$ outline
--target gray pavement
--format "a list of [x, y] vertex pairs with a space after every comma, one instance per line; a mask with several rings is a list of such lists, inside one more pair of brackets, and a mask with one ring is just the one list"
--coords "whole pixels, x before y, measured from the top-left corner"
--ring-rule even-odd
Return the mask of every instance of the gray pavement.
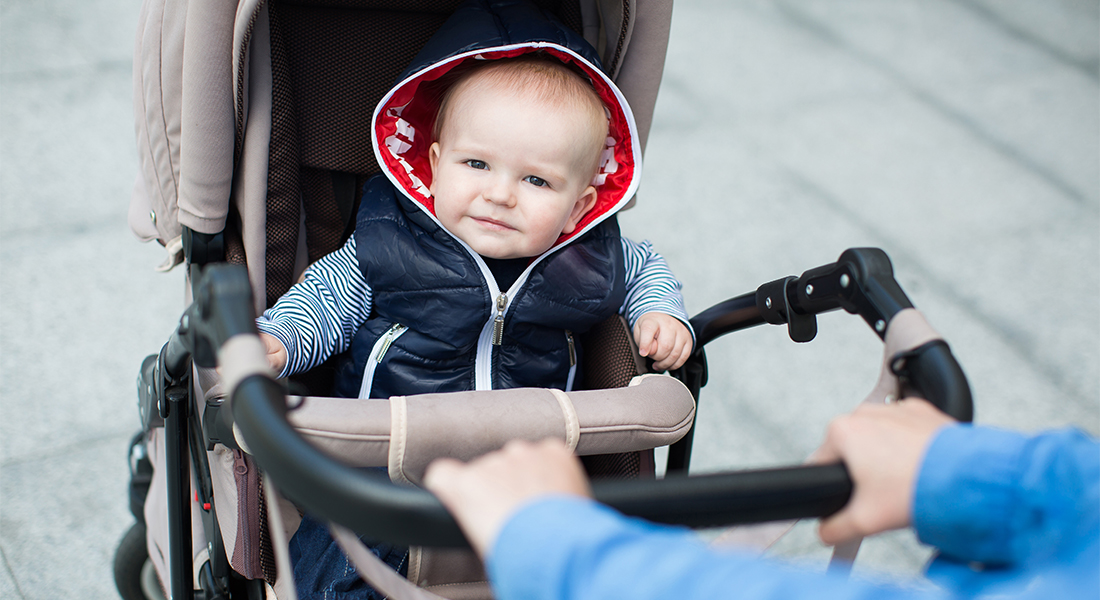
[[[681, 277], [692, 313], [777, 278], [834, 260], [848, 246], [879, 246], [891, 254], [899, 282], [950, 342], [972, 382], [979, 422], [1029, 430], [1072, 424], [1100, 434], [1100, 4], [1093, 0], [745, 0], [679, 1], [639, 205], [621, 219], [628, 236], [652, 239]], [[0, 598], [116, 598], [110, 568], [115, 545], [131, 521], [126, 505], [126, 443], [137, 426], [134, 380], [141, 357], [160, 348], [182, 309], [182, 274], [154, 274], [160, 248], [136, 242], [126, 227], [126, 207], [137, 170], [131, 115], [130, 66], [138, 0], [0, 1], [0, 551]], [[694, 468], [701, 471], [799, 462], [817, 444], [830, 417], [851, 408], [873, 385], [881, 348], [872, 333], [852, 316], [833, 314], [821, 317], [819, 339], [801, 347], [789, 342], [781, 328], [756, 329], [723, 338], [710, 347], [711, 382], [702, 394]], [[929, 554], [906, 532], [867, 541], [856, 564], [860, 574], [893, 579], [915, 575]], [[827, 554], [804, 523], [778, 544], [773, 553], [820, 569]]]

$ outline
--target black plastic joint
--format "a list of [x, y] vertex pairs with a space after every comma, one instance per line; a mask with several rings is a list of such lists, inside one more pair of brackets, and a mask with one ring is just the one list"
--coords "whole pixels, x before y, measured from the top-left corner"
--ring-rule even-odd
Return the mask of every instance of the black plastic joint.
[[880, 248], [855, 248], [844, 251], [838, 261], [838, 265], [846, 265], [855, 286], [844, 295], [841, 306], [850, 313], [859, 315], [872, 327], [881, 339], [885, 339], [886, 326], [899, 311], [914, 307], [895, 279], [890, 259]]
[[206, 401], [206, 408], [202, 415], [203, 425], [202, 429], [206, 451], [212, 451], [217, 443], [232, 449], [239, 449], [232, 428], [231, 415], [228, 409], [224, 410], [224, 402], [217, 399], [211, 399]]
[[797, 343], [809, 342], [815, 338], [817, 332], [816, 315], [797, 311], [791, 301], [789, 295], [793, 290], [792, 286], [797, 284], [797, 278], [790, 276], [763, 285], [758, 288], [756, 297], [757, 307], [766, 322], [774, 324], [787, 324], [790, 338]]
[[790, 276], [761, 285], [757, 290], [756, 297], [757, 308], [764, 320], [769, 323], [778, 325], [787, 324], [789, 308], [787, 302], [787, 288], [789, 283], [796, 279]]
[[226, 258], [225, 241], [224, 232], [209, 234], [194, 231], [187, 227], [183, 227], [181, 235], [186, 259], [188, 264], [199, 265], [204, 265], [216, 262], [224, 262]]
[[946, 342], [937, 338], [910, 350], [901, 352], [890, 358], [889, 368], [898, 378], [902, 397], [915, 396], [926, 398], [947, 414], [962, 422], [970, 422], [973, 418], [973, 404], [972, 395], [966, 377]]

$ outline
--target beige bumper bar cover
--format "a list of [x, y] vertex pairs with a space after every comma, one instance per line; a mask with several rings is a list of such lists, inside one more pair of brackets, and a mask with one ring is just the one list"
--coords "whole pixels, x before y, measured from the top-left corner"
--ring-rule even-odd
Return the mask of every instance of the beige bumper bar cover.
[[695, 411], [694, 399], [684, 385], [670, 376], [649, 374], [635, 378], [628, 387], [603, 390], [564, 392], [532, 388], [419, 395], [380, 400], [309, 397], [290, 397], [288, 420], [306, 440], [336, 459], [356, 467], [390, 467], [393, 480], [418, 483], [429, 461], [442, 455], [466, 461], [498, 448], [515, 437], [534, 441], [552, 436], [574, 446], [579, 455], [628, 452], [672, 444], [685, 435], [691, 427]]

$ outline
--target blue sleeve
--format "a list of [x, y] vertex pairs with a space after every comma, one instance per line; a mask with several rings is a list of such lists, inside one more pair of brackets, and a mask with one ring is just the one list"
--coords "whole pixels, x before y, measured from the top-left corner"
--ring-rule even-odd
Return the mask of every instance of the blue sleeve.
[[372, 294], [360, 269], [356, 255], [355, 236], [352, 236], [344, 246], [320, 259], [306, 270], [302, 281], [296, 284], [257, 320], [258, 329], [277, 338], [286, 348], [288, 355], [287, 365], [280, 377], [308, 370], [323, 363], [326, 359], [347, 349], [354, 334], [370, 315]]
[[938, 547], [945, 558], [998, 566], [1035, 567], [1078, 554], [1086, 543], [1095, 544], [1100, 533], [1100, 444], [1078, 431], [1064, 430], [1032, 435], [989, 428], [960, 425], [943, 429], [929, 446], [916, 484], [913, 523], [921, 541]]
[[[1065, 431], [1034, 436], [956, 425], [940, 432], [926, 454], [915, 492], [914, 524], [922, 540], [940, 546], [950, 567], [928, 575], [945, 589], [880, 586], [830, 573], [816, 573], [753, 557], [717, 551], [702, 544], [691, 532], [629, 519], [588, 499], [558, 497], [539, 500], [520, 509], [504, 526], [486, 563], [498, 600], [586, 600], [590, 599], [689, 600], [734, 597], [749, 600], [959, 598], [990, 597], [1036, 600], [1054, 598], [1100, 598], [1100, 445], [1079, 432]], [[981, 560], [997, 567], [966, 562]]]
[[682, 321], [694, 337], [694, 332], [690, 326], [681, 291], [683, 285], [675, 277], [664, 258], [654, 250], [648, 241], [637, 243], [623, 237], [622, 242], [624, 250], [626, 277], [626, 299], [620, 313], [627, 319], [629, 326], [633, 328], [638, 318], [646, 312], [661, 312], [672, 316]]
[[936, 591], [883, 587], [849, 579], [841, 574], [812, 572], [742, 554], [715, 551], [704, 544], [690, 531], [655, 525], [625, 517], [588, 499], [557, 497], [538, 501], [523, 508], [507, 522], [492, 549], [487, 565], [497, 600], [710, 600], [718, 598], [739, 598], [757, 600], [792, 600], [817, 598], [874, 600], [879, 599], [942, 598]]

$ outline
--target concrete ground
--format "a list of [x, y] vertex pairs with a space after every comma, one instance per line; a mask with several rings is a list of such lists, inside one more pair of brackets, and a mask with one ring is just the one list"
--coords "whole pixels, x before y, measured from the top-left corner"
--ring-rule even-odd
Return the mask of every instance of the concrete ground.
[[[885, 248], [906, 291], [951, 343], [975, 390], [978, 422], [1030, 430], [1072, 424], [1100, 434], [1100, 5], [1094, 0], [683, 0], [676, 5], [665, 76], [649, 147], [640, 204], [621, 219], [628, 236], [652, 239], [681, 277], [692, 313], [780, 277], [833, 261], [849, 246]], [[0, 598], [115, 598], [110, 562], [118, 540], [128, 527], [126, 446], [138, 424], [134, 381], [141, 358], [163, 344], [182, 310], [182, 273], [156, 274], [160, 247], [138, 243], [127, 230], [126, 210], [137, 167], [131, 116], [130, 66], [138, 0], [0, 1]], [[818, 340], [796, 347], [780, 328], [761, 328], [726, 337], [708, 348], [712, 382], [702, 392], [694, 467], [698, 472], [799, 462], [819, 441], [830, 417], [848, 410], [873, 386], [881, 353], [877, 339], [857, 318], [832, 313], [821, 318]], [[856, 564], [861, 575], [894, 579], [913, 576], [930, 554], [906, 532], [867, 541]], [[820, 568], [828, 554], [813, 538], [812, 524], [802, 524], [772, 552]]]

